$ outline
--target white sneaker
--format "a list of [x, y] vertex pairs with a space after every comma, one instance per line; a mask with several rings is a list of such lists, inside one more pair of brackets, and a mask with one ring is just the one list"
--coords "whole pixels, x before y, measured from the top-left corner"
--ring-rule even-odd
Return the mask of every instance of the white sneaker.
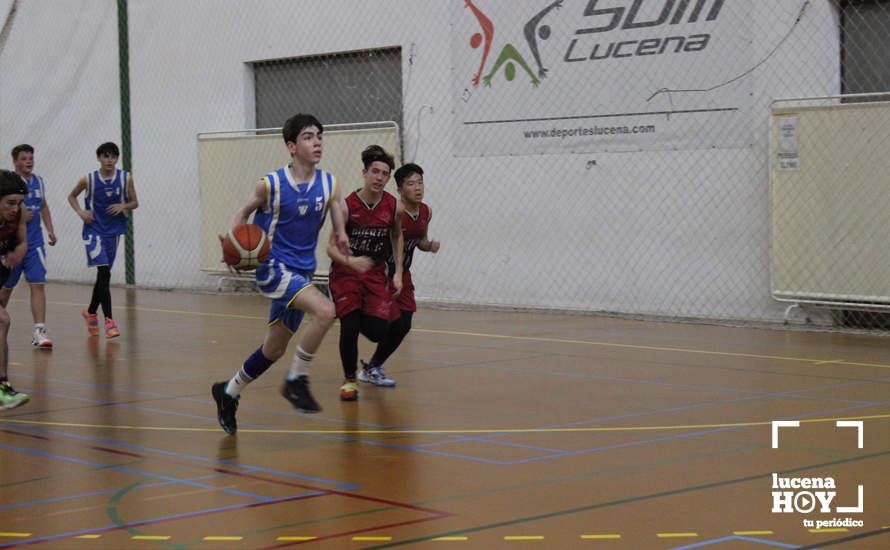
[[360, 362], [362, 366], [357, 371], [357, 378], [360, 382], [372, 384], [383, 387], [394, 387], [397, 383], [386, 376], [383, 366], [376, 366], [372, 367], [363, 361]]
[[39, 328], [35, 330], [34, 335], [32, 341], [32, 345], [35, 347], [45, 349], [51, 349], [53, 346], [52, 340], [48, 338], [47, 333], [45, 328]]

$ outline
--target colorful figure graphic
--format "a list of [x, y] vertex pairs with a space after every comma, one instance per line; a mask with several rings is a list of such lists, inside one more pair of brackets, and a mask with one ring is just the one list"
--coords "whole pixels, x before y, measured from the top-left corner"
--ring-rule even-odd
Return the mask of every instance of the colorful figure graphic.
[[533, 56], [538, 67], [538, 76], [542, 78], [546, 77], [547, 69], [543, 67], [538, 50], [538, 45], [536, 35], [543, 40], [548, 40], [551, 30], [549, 25], [543, 25], [538, 28], [539, 23], [551, 10], [560, 8], [564, 0], [556, 0], [537, 14], [527, 22], [523, 29], [525, 38], [528, 43]]
[[514, 62], [520, 65], [530, 77], [532, 86], [536, 87], [540, 84], [540, 80], [536, 77], [527, 63], [515, 47], [508, 42], [502, 49], [498, 57], [492, 70], [482, 78], [483, 85], [491, 87], [491, 79], [501, 66], [506, 63], [504, 70], [504, 74], [507, 81], [511, 81], [515, 78], [516, 70]]
[[493, 24], [487, 16], [473, 4], [472, 0], [465, 0], [465, 6], [471, 9], [478, 21], [482, 30], [482, 34], [477, 32], [472, 35], [470, 41], [471, 48], [475, 49], [483, 44], [483, 52], [479, 68], [472, 80], [473, 86], [478, 87], [480, 78], [493, 42], [494, 28]]

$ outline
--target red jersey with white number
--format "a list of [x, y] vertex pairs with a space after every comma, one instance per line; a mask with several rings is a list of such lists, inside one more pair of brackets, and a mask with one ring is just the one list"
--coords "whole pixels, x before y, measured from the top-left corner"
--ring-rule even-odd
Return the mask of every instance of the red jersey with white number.
[[406, 211], [401, 215], [401, 225], [403, 233], [404, 247], [404, 256], [403, 271], [407, 272], [410, 268], [412, 261], [414, 252], [418, 244], [426, 234], [429, 223], [431, 219], [431, 209], [424, 203], [420, 203], [417, 213], [413, 215]]
[[376, 204], [370, 205], [363, 201], [356, 191], [352, 193], [345, 199], [348, 209], [346, 224], [346, 231], [349, 238], [351, 251], [353, 256], [370, 256], [377, 262], [385, 261], [390, 255], [391, 250], [390, 231], [394, 223], [397, 202], [394, 196], [384, 191], [381, 198]]

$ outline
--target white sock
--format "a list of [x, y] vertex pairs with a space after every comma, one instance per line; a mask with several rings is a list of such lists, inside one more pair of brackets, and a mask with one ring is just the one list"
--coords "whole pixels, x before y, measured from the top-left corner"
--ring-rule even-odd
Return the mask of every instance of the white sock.
[[35, 331], [39, 331], [45, 329], [45, 324], [43, 323], [35, 323], [34, 326]]
[[314, 354], [309, 353], [302, 349], [302, 347], [298, 345], [292, 364], [286, 377], [289, 382], [295, 380], [300, 376], [308, 376], [309, 372], [309, 367], [314, 357]]
[[226, 394], [234, 398], [239, 396], [244, 387], [254, 380], [244, 371], [243, 367], [241, 367], [228, 383], [225, 389]]

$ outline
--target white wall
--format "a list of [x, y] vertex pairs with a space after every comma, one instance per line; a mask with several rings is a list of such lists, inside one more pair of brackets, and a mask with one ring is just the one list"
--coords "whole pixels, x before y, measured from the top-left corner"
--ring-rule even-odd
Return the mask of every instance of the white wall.
[[[444, 243], [438, 256], [416, 254], [414, 272], [420, 298], [452, 302], [756, 319], [781, 318], [781, 309], [769, 299], [767, 132], [770, 100], [778, 97], [827, 94], [838, 92], [838, 21], [829, 1], [814, 1], [777, 53], [767, 57], [794, 24], [803, 0], [752, 0], [751, 59], [764, 62], [752, 72], [754, 145], [746, 149], [462, 158], [452, 156], [449, 4], [444, 1], [359, 0], [223, 2], [210, 0], [130, 1], [130, 64], [134, 170], [141, 206], [136, 213], [137, 279], [143, 285], [192, 287], [213, 284], [200, 270], [196, 133], [252, 127], [252, 78], [246, 62], [392, 46], [403, 48], [405, 159], [418, 161], [427, 170], [427, 201], [435, 209], [431, 235]], [[119, 133], [115, 17], [113, 1], [22, 2], [12, 34], [0, 62], [0, 152], [23, 140], [37, 145], [37, 171], [45, 175], [63, 242], [51, 252], [51, 277], [73, 279], [92, 276], [83, 266], [78, 225], [62, 196], [80, 175], [93, 166], [95, 145]], [[347, 189], [360, 185], [355, 175], [349, 173]], [[123, 266], [115, 268], [116, 280], [122, 278]]]

